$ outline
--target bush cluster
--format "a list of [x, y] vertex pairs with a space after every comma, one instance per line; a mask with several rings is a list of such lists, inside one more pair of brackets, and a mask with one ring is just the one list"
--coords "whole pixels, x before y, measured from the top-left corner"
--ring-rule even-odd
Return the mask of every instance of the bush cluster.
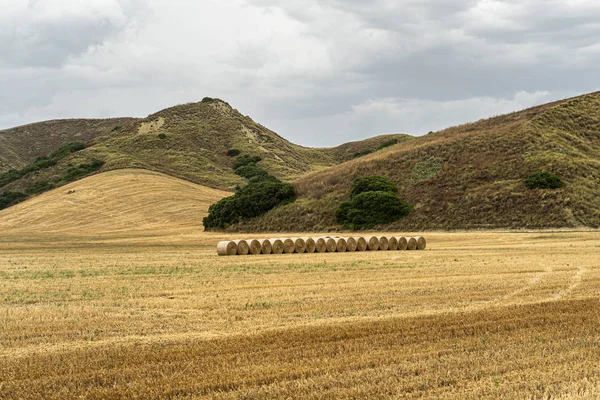
[[231, 157], [235, 157], [242, 153], [241, 152], [241, 151], [237, 149], [233, 148], [227, 151], [227, 156]]
[[167, 135], [164, 133], [160, 133], [156, 136], [160, 139], [167, 139]]
[[398, 143], [398, 139], [394, 138], [392, 139], [390, 139], [382, 143], [378, 146], [377, 150], [380, 150], [389, 147]]
[[294, 201], [296, 197], [294, 186], [281, 181], [256, 165], [261, 159], [257, 156], [250, 156], [246, 155], [238, 158], [235, 164], [235, 173], [248, 180], [248, 184], [238, 189], [234, 195], [223, 199], [210, 206], [208, 216], [203, 219], [203, 223], [206, 230], [217, 228], [225, 228], [230, 225], [237, 223], [245, 219], [257, 217], [278, 206]]
[[373, 153], [373, 150], [370, 150], [366, 149], [361, 151], [360, 151], [354, 154], [353, 157], [353, 158], [357, 158]]
[[99, 160], [92, 160], [92, 162], [80, 164], [74, 167], [69, 168], [66, 175], [61, 179], [65, 182], [70, 182], [84, 177], [100, 169], [104, 164], [104, 162]]
[[358, 178], [353, 181], [351, 191], [351, 198], [340, 204], [336, 211], [336, 220], [346, 228], [355, 229], [362, 229], [371, 228], [378, 224], [390, 223], [410, 213], [412, 206], [406, 202], [398, 198], [396, 194], [397, 190], [396, 186], [386, 178], [379, 176], [369, 176], [371, 177]]
[[7, 208], [26, 199], [27, 195], [24, 193], [12, 191], [8, 191], [0, 193], [0, 210]]
[[564, 186], [564, 184], [560, 177], [556, 175], [549, 172], [544, 171], [532, 174], [524, 180], [525, 185], [530, 189], [556, 189], [560, 188]]
[[19, 170], [11, 170], [4, 173], [0, 174], [0, 188], [23, 177], [29, 173], [48, 168], [57, 164], [57, 162], [65, 158], [72, 153], [79, 151], [85, 148], [87, 144], [80, 142], [71, 142], [62, 146], [47, 157], [39, 157], [31, 164]]

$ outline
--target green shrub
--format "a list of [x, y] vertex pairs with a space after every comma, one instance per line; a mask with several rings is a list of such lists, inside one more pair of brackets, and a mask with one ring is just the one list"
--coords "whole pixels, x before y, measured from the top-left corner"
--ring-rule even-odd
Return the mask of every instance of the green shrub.
[[424, 161], [418, 162], [413, 166], [411, 177], [413, 181], [420, 181], [430, 179], [438, 176], [442, 169], [443, 165], [443, 159], [436, 157], [430, 157], [429, 159]]
[[92, 160], [92, 162], [88, 163], [81, 164], [77, 166], [68, 169], [67, 174], [61, 179], [65, 182], [69, 182], [85, 177], [94, 172], [100, 169], [104, 164], [104, 162], [99, 160]]
[[45, 181], [38, 181], [27, 187], [26, 192], [27, 194], [32, 195], [42, 193], [49, 190], [53, 189], [55, 187], [52, 183]]
[[259, 156], [243, 155], [236, 159], [236, 161], [233, 167], [234, 171], [240, 167], [244, 166], [255, 165], [263, 159]]
[[209, 207], [209, 215], [203, 219], [203, 223], [206, 230], [217, 228], [225, 228], [230, 225], [237, 223], [244, 219], [256, 217], [263, 214], [279, 205], [285, 204], [294, 200], [296, 195], [292, 185], [272, 179], [250, 183], [246, 186], [242, 188], [234, 195], [223, 199]]
[[249, 180], [253, 178], [257, 178], [261, 179], [265, 178], [269, 176], [268, 172], [261, 168], [254, 165], [245, 165], [247, 166], [242, 166], [235, 169], [235, 173], [240, 176], [244, 178]]
[[564, 186], [564, 184], [560, 177], [549, 172], [544, 171], [542, 172], [534, 173], [524, 180], [525, 185], [530, 189], [556, 189], [560, 188]]
[[19, 179], [23, 176], [18, 170], [10, 170], [1, 174], [0, 175], [0, 187], [2, 187], [10, 183]]
[[388, 179], [384, 177], [378, 176], [367, 176], [369, 177], [358, 178], [353, 181], [351, 188], [351, 195], [352, 197], [364, 192], [375, 191], [380, 191], [393, 193], [397, 193], [397, 187]]
[[0, 193], [0, 210], [7, 208], [24, 200], [28, 197], [25, 193], [11, 191], [7, 191]]
[[353, 157], [354, 158], [358, 158], [372, 153], [374, 151], [372, 150], [364, 149], [366, 150], [363, 150], [354, 154]]
[[163, 139], [167, 139], [167, 135], [163, 133], [159, 133], [157, 136], [159, 137], [157, 138]]
[[371, 191], [361, 193], [342, 203], [336, 211], [336, 220], [346, 228], [355, 229], [362, 229], [371, 228], [376, 225], [394, 222], [400, 218], [409, 214], [412, 209], [411, 205], [401, 200], [393, 193], [385, 191]]
[[377, 149], [378, 150], [385, 149], [383, 148], [389, 147], [398, 143], [398, 139], [394, 138], [386, 141], [380, 144]]
[[229, 149], [227, 152], [227, 156], [231, 157], [235, 157], [242, 153], [241, 152], [241, 151], [237, 149]]
[[86, 148], [86, 144], [82, 142], [71, 142], [62, 146], [57, 150], [50, 154], [49, 159], [56, 161], [59, 161], [65, 158], [72, 153], [82, 150]]
[[118, 125], [114, 127], [111, 132], [113, 132], [118, 131], [122, 129], [122, 126]]

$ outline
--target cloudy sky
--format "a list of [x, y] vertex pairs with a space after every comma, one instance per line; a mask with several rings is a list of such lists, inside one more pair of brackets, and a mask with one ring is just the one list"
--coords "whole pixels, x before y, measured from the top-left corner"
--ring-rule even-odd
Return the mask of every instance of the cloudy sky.
[[206, 96], [222, 98], [257, 121], [299, 144], [315, 146], [332, 145], [380, 134], [398, 132], [419, 134], [565, 97], [600, 90], [600, 1], [592, 0], [155, 0], [0, 0], [0, 129], [46, 119], [81, 117], [144, 116], [169, 106], [199, 100]]

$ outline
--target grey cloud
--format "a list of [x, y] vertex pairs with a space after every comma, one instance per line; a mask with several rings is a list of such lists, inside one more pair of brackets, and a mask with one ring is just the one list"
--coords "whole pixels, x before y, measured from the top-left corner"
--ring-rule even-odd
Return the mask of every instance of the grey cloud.
[[[308, 145], [331, 145], [386, 132], [424, 133], [428, 131], [600, 88], [600, 77], [596, 67], [600, 59], [600, 6], [597, 1], [427, 0], [388, 1], [336, 0], [207, 0], [200, 2], [184, 0], [86, 0], [41, 0], [29, 2], [33, 6], [52, 3], [62, 12], [19, 14], [11, 24], [0, 18], [0, 125], [29, 122], [42, 118], [121, 115], [144, 116], [161, 108], [210, 96], [223, 98], [244, 113], [291, 140]], [[85, 4], [96, 12], [81, 7], [74, 15], [66, 4]], [[22, 0], [7, 0], [14, 5]]]

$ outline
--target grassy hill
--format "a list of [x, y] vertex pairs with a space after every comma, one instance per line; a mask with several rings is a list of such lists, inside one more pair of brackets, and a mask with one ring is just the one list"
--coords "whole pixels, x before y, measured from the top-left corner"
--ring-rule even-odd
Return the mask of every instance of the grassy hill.
[[[352, 180], [360, 176], [379, 175], [387, 177], [399, 187], [399, 196], [414, 205], [414, 210], [409, 216], [391, 224], [377, 228], [398, 230], [483, 228], [600, 227], [600, 93], [593, 93], [510, 114], [459, 126], [402, 142], [385, 150], [302, 177], [294, 182], [299, 198], [295, 203], [272, 210], [265, 216], [233, 228], [239, 230], [339, 230], [334, 213], [337, 206], [348, 197]], [[522, 182], [529, 174], [545, 170], [556, 174], [564, 180], [565, 186], [559, 190], [529, 189]]]
[[[219, 189], [231, 190], [244, 182], [232, 169], [235, 159], [230, 152], [235, 150], [241, 154], [259, 155], [262, 159], [261, 166], [273, 175], [285, 180], [291, 180], [339, 163], [361, 152], [376, 150], [383, 143], [392, 140], [405, 140], [407, 135], [387, 135], [330, 149], [307, 148], [293, 144], [239, 112], [222, 100], [206, 98], [201, 102], [175, 106], [151, 115], [144, 119], [121, 121], [102, 121], [103, 130], [94, 133], [91, 145], [60, 160], [55, 165], [34, 171], [1, 187], [0, 192], [11, 192], [35, 194], [86, 176], [93, 172], [129, 168], [138, 168], [160, 172], [196, 183]], [[36, 136], [32, 133], [21, 141], [21, 147], [15, 145], [21, 154], [28, 154], [24, 143], [39, 141], [38, 136], [45, 138], [52, 135], [45, 134]], [[65, 138], [81, 140], [83, 134], [77, 136], [78, 127], [72, 124]], [[46, 155], [54, 149], [54, 142], [45, 146], [46, 153], [38, 150], [34, 155]], [[15, 137], [27, 127], [12, 129]], [[12, 161], [12, 165], [22, 166], [24, 161], [22, 157], [19, 162]], [[51, 127], [53, 122], [36, 124]], [[56, 127], [60, 131], [65, 131], [64, 124]], [[80, 125], [85, 125], [86, 121], [79, 121]], [[88, 125], [101, 123], [91, 121]]]
[[0, 211], [0, 230], [15, 233], [62, 233], [88, 236], [104, 233], [120, 234], [143, 233], [152, 234], [156, 233], [165, 234], [174, 232], [197, 231], [201, 224], [209, 206], [230, 193], [189, 182], [151, 171], [125, 169], [98, 174], [50, 191], [7, 209]]
[[0, 173], [13, 169], [20, 169], [34, 161], [38, 157], [46, 156], [67, 143], [77, 141], [89, 143], [95, 138], [107, 133], [116, 128], [128, 125], [136, 121], [136, 118], [113, 118], [111, 119], [78, 119], [54, 120], [30, 124], [10, 129], [0, 130]]

